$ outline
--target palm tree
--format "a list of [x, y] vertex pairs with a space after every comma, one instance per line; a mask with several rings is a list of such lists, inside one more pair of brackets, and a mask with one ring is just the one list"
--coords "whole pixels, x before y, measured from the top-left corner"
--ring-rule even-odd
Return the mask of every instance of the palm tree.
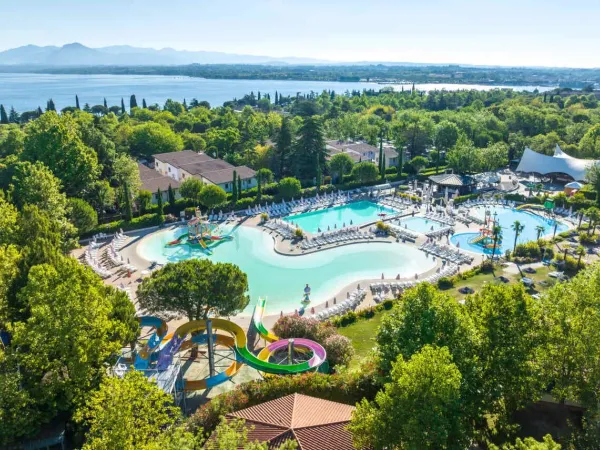
[[492, 258], [492, 262], [494, 261], [497, 244], [502, 238], [502, 228], [498, 225], [496, 225], [492, 227], [493, 246]]
[[577, 266], [578, 270], [580, 267], [582, 257], [586, 254], [585, 248], [583, 246], [579, 245], [577, 248], [575, 253], [579, 256]]
[[597, 225], [598, 221], [600, 221], [600, 210], [596, 207], [592, 206], [585, 211], [586, 215], [589, 219], [590, 223], [589, 222], [588, 235], [591, 235], [595, 233], [595, 229]]
[[513, 223], [512, 228], [515, 232], [515, 238], [514, 242], [513, 253], [516, 249], [517, 241], [519, 236], [524, 229], [526, 225], [519, 223], [521, 222], [517, 220]]
[[542, 225], [538, 225], [537, 227], [536, 225], [537, 238], [538, 242], [540, 239], [543, 232], [544, 234], [545, 229], [546, 228]]

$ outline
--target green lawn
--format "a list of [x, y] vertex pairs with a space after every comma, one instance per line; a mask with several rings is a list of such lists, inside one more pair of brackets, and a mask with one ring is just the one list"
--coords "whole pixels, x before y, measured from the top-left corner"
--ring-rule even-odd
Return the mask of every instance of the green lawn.
[[[374, 318], [368, 319], [360, 319], [355, 323], [346, 327], [339, 327], [338, 332], [350, 339], [355, 350], [355, 355], [350, 365], [350, 369], [356, 369], [364, 358], [369, 355], [375, 344], [375, 336], [378, 328], [383, 318], [389, 311], [382, 311], [375, 314]], [[482, 289], [485, 284], [490, 283], [503, 283], [495, 279], [493, 273], [486, 273], [477, 275], [467, 280], [463, 280], [459, 282], [453, 287], [443, 291], [458, 300], [464, 299], [467, 295], [459, 293], [459, 289], [465, 286], [469, 286], [476, 292]], [[523, 275], [534, 280], [535, 284], [534, 288], [529, 291], [530, 295], [543, 292], [556, 282], [554, 279], [548, 277], [548, 273], [556, 269], [546, 267], [541, 267], [536, 269], [536, 274], [523, 273]], [[509, 283], [519, 283], [521, 278], [520, 274], [508, 274], [499, 269], [495, 271], [496, 276], [502, 275], [510, 280]], [[546, 281], [548, 285], [546, 286], [540, 284], [540, 281]]]

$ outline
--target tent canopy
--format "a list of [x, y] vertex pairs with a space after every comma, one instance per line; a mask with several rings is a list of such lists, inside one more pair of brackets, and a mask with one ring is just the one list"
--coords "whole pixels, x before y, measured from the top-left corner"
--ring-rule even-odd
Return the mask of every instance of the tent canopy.
[[587, 168], [599, 162], [595, 160], [587, 160], [574, 158], [567, 155], [557, 146], [554, 156], [545, 155], [535, 152], [529, 148], [526, 148], [519, 164], [516, 170], [517, 172], [534, 173], [538, 173], [544, 175], [555, 173], [563, 173], [571, 176], [574, 180], [579, 181], [585, 180], [586, 172]]

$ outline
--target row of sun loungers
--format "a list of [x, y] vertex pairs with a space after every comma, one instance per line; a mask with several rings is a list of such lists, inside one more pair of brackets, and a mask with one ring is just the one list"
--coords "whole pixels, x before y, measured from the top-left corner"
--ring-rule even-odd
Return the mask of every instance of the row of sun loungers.
[[455, 225], [455, 221], [453, 218], [443, 215], [445, 214], [440, 213], [436, 213], [430, 212], [431, 213], [426, 213], [424, 217], [427, 219], [433, 220], [441, 223], [444, 224], [452, 226]]
[[304, 239], [301, 245], [302, 250], [307, 250], [320, 247], [326, 245], [334, 245], [356, 241], [373, 239], [374, 237], [372, 233], [360, 231], [357, 226], [338, 230], [325, 232], [311, 239]]
[[331, 317], [344, 314], [349, 311], [355, 309], [364, 299], [366, 295], [366, 291], [362, 289], [357, 289], [351, 293], [347, 299], [324, 310], [316, 314], [309, 316], [318, 320], [325, 320]]
[[388, 224], [392, 230], [395, 234], [397, 238], [405, 240], [410, 240], [414, 242], [417, 239], [418, 235], [417, 233], [402, 227], [401, 225], [396, 225], [392, 223]]
[[437, 230], [427, 232], [426, 235], [427, 236], [431, 238], [435, 238], [441, 236], [454, 233], [454, 231], [453, 227], [449, 226], [445, 227], [444, 227]]
[[432, 254], [444, 259], [448, 260], [457, 264], [469, 264], [473, 261], [474, 257], [462, 253], [458, 250], [453, 248], [446, 245], [442, 246], [438, 245], [434, 242], [426, 242], [419, 248], [427, 253]]
[[231, 220], [235, 219], [235, 213], [233, 212], [223, 214], [222, 212], [219, 212], [219, 214], [211, 214], [208, 216], [208, 220], [211, 221], [222, 221]]
[[109, 277], [112, 275], [110, 271], [102, 266], [98, 258], [98, 252], [97, 248], [92, 248], [88, 247], [86, 250], [84, 255], [86, 264], [90, 266], [94, 272], [104, 279]]
[[294, 237], [294, 232], [295, 234], [296, 227], [289, 223], [281, 220], [271, 220], [265, 223], [264, 222], [264, 227], [274, 231], [286, 238], [290, 239]]

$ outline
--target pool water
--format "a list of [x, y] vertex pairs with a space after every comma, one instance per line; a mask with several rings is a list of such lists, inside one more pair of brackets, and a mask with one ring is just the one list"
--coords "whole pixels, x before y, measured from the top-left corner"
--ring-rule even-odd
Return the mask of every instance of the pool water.
[[344, 226], [359, 225], [376, 221], [380, 218], [378, 214], [384, 213], [388, 215], [397, 214], [394, 210], [377, 204], [370, 201], [359, 201], [326, 209], [314, 211], [286, 217], [284, 220], [298, 225], [301, 229], [310, 233], [316, 233], [322, 231], [332, 230], [337, 227], [338, 229]]
[[[496, 212], [496, 219], [502, 228], [502, 242], [499, 249], [496, 250], [496, 254], [502, 254], [514, 248], [515, 238], [515, 232], [512, 228], [513, 223], [518, 220], [525, 227], [517, 239], [517, 244], [523, 243], [537, 239], [537, 227], [541, 225], [544, 229], [540, 236], [543, 236], [554, 233], [554, 220], [529, 212], [517, 210], [511, 208], [499, 206], [488, 207], [479, 207], [471, 210], [472, 215], [485, 220], [485, 210], [490, 209], [492, 221]], [[453, 235], [450, 240], [452, 244], [468, 251], [479, 253], [492, 253], [494, 249], [485, 249], [482, 245], [472, 244], [469, 242], [480, 234], [472, 231], [471, 233], [462, 233]], [[567, 230], [568, 226], [562, 222], [558, 222], [556, 234]]]
[[410, 230], [425, 234], [425, 233], [443, 228], [447, 226], [439, 222], [429, 219], [422, 217], [409, 217], [400, 221], [400, 226], [404, 228], [405, 225]]
[[241, 225], [231, 232], [235, 239], [223, 242], [213, 248], [213, 254], [209, 256], [199, 249], [195, 249], [187, 246], [165, 247], [166, 243], [175, 239], [185, 229], [179, 228], [153, 233], [141, 241], [137, 248], [138, 254], [147, 260], [161, 263], [174, 262], [191, 258], [208, 258], [216, 262], [227, 262], [236, 264], [248, 275], [250, 302], [244, 313], [250, 314], [259, 295], [268, 298], [268, 313], [291, 312], [301, 307], [304, 286], [308, 283], [312, 289], [311, 299], [314, 305], [332, 299], [345, 286], [362, 279], [379, 279], [383, 272], [387, 278], [394, 278], [398, 274], [405, 277], [413, 277], [415, 273], [420, 273], [432, 269], [436, 263], [424, 253], [415, 248], [396, 243], [361, 243], [338, 247], [300, 256], [285, 256], [275, 252], [272, 236], [261, 230]]

